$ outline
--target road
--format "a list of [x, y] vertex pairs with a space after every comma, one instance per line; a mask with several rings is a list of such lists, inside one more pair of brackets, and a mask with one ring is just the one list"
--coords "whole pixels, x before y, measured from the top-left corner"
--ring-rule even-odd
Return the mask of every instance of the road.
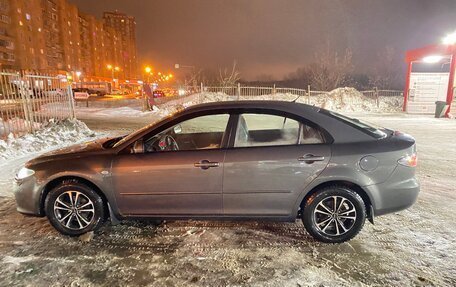
[[[449, 286], [456, 286], [456, 231], [455, 227], [456, 193], [456, 149], [454, 144], [456, 133], [456, 120], [436, 119], [425, 116], [397, 115], [362, 115], [363, 119], [412, 134], [417, 139], [419, 156], [418, 176], [422, 186], [422, 190], [416, 204], [409, 209], [398, 213], [376, 218], [374, 226], [368, 223], [356, 238], [347, 243], [335, 245], [322, 244], [314, 241], [305, 231], [299, 219], [294, 223], [181, 221], [167, 222], [157, 227], [151, 223], [140, 221], [128, 221], [116, 226], [106, 224], [89, 243], [62, 236], [50, 226], [45, 218], [27, 217], [16, 212], [13, 199], [9, 197], [0, 198], [0, 286], [24, 285], [43, 286], [111, 286], [227, 286]], [[124, 121], [105, 119], [107, 120], [87, 120], [87, 124], [96, 131], [122, 133], [146, 124], [145, 119]]]

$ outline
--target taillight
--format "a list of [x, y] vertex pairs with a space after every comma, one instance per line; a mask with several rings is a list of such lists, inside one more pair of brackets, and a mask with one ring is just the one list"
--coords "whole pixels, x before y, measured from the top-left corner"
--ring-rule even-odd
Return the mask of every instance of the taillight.
[[402, 157], [402, 158], [398, 160], [398, 163], [404, 166], [411, 167], [416, 167], [417, 165], [418, 158], [416, 153], [412, 153], [414, 154], [408, 156]]

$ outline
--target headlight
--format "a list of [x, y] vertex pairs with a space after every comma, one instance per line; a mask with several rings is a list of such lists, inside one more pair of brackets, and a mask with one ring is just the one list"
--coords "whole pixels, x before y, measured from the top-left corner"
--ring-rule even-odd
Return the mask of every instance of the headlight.
[[18, 180], [22, 180], [31, 176], [34, 175], [35, 172], [32, 170], [25, 167], [24, 167], [20, 169], [16, 176], [17, 181]]

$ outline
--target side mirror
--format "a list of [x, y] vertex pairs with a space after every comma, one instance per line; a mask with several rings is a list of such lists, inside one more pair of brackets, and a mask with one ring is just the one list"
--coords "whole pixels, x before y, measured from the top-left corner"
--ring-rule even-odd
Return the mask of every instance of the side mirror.
[[132, 149], [132, 153], [137, 154], [145, 153], [144, 152], [144, 143], [142, 138], [140, 139], [138, 139], [134, 144]]
[[181, 125], [178, 125], [174, 126], [173, 130], [175, 134], [180, 134], [182, 132], [182, 128]]

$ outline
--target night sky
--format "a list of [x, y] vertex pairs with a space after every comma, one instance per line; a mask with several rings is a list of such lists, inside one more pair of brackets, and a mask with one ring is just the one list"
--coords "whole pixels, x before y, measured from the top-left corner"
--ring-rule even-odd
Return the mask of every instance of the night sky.
[[352, 49], [354, 61], [357, 71], [364, 72], [372, 68], [370, 63], [385, 46], [395, 47], [401, 61], [405, 50], [439, 42], [444, 35], [456, 30], [456, 0], [279, 0], [95, 0], [69, 0], [78, 6], [80, 10], [93, 14], [100, 18], [103, 11], [118, 10], [136, 17], [137, 25], [137, 40], [140, 63], [147, 62], [163, 70], [172, 70], [175, 63], [215, 69], [230, 65], [236, 59], [243, 79], [255, 80], [262, 75], [269, 75], [279, 79], [312, 61], [315, 51], [329, 40], [333, 49], [341, 51], [348, 47]]

